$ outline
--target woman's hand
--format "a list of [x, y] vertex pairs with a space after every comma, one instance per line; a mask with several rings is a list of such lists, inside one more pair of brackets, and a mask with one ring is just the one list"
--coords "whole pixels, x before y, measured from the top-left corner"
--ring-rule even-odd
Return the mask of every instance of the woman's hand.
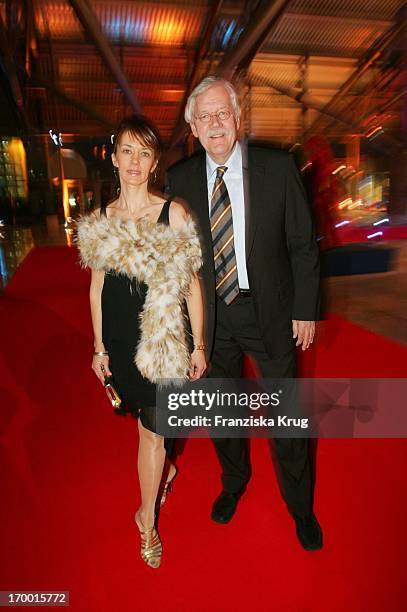
[[96, 375], [103, 384], [106, 376], [112, 376], [109, 367], [109, 359], [108, 355], [94, 355], [92, 362], [92, 368]]
[[206, 370], [207, 366], [205, 355], [205, 353], [203, 350], [195, 349], [190, 356], [190, 365], [189, 374], [190, 380], [196, 380], [202, 377]]

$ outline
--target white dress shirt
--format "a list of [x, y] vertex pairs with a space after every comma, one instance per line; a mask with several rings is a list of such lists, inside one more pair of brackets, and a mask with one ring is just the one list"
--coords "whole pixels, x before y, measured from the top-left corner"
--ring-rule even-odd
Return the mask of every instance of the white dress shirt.
[[[240, 289], [249, 289], [249, 285], [246, 265], [245, 232], [245, 218], [244, 195], [242, 157], [241, 145], [237, 142], [229, 158], [223, 165], [228, 168], [223, 177], [226, 185], [231, 203], [233, 223], [234, 239], [234, 244], [237, 267], [239, 286]], [[219, 165], [206, 153], [206, 163], [208, 191], [209, 215], [211, 206], [211, 197], [216, 177], [216, 171]]]

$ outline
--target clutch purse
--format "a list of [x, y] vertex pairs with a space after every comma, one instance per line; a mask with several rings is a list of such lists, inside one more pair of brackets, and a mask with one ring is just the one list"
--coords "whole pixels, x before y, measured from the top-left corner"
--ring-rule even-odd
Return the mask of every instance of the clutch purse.
[[113, 384], [112, 377], [105, 377], [104, 385], [108, 399], [112, 406], [115, 410], [120, 409], [121, 403], [122, 401], [118, 393]]

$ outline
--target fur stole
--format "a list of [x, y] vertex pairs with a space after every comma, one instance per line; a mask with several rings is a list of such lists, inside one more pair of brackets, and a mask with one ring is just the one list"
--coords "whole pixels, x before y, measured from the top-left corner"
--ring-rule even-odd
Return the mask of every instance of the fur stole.
[[106, 218], [102, 215], [99, 219], [91, 215], [80, 219], [77, 225], [77, 239], [82, 266], [107, 271], [112, 270], [129, 278], [135, 278], [146, 283], [148, 289], [143, 309], [140, 314], [140, 340], [136, 348], [134, 362], [142, 375], [153, 383], [166, 384], [162, 379], [178, 379], [179, 384], [186, 380], [189, 367], [189, 357], [182, 306], [188, 292], [192, 274], [200, 269], [202, 262], [200, 242], [193, 222], [190, 217], [182, 228], [175, 230], [169, 226], [143, 219], [137, 221], [121, 219], [117, 217]]

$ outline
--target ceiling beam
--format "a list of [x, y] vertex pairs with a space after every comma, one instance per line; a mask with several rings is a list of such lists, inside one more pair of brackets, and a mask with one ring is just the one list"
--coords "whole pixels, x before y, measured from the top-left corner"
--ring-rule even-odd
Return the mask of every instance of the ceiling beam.
[[407, 87], [404, 87], [401, 91], [394, 95], [391, 99], [386, 102], [381, 106], [374, 111], [371, 112], [362, 117], [360, 121], [364, 120], [371, 115], [380, 115], [386, 111], [399, 101], [400, 99], [404, 98], [407, 94]]
[[3, 70], [9, 84], [13, 100], [20, 116], [24, 130], [28, 132], [30, 131], [30, 124], [24, 104], [24, 99], [23, 92], [20, 85], [17, 69], [12, 52], [10, 48], [8, 34], [2, 17], [0, 13], [0, 62], [3, 66]]
[[141, 113], [142, 109], [140, 103], [123, 71], [117, 58], [99, 23], [97, 18], [90, 6], [88, 0], [69, 0], [69, 1], [86, 32], [92, 39], [101, 56], [121, 89], [125, 97], [135, 113]]
[[[286, 96], [311, 109], [316, 110], [322, 114], [328, 116], [336, 122], [339, 123], [349, 131], [358, 131], [362, 137], [367, 137], [361, 132], [360, 127], [361, 120], [351, 122], [344, 118], [342, 112], [327, 108], [327, 105], [313, 98], [310, 94], [291, 87], [285, 87], [269, 78], [267, 79], [263, 78], [261, 82], [266, 82], [273, 89]], [[401, 149], [401, 142], [386, 134], [380, 139], [385, 141], [389, 148], [383, 147], [383, 150], [386, 150], [388, 154], [393, 154], [395, 149]], [[376, 143], [370, 142], [368, 139], [369, 144], [376, 149], [380, 148], [382, 151], [382, 147], [378, 147]], [[400, 96], [396, 96], [391, 102], [392, 104], [396, 102]], [[306, 133], [310, 131], [308, 129]]]
[[173, 147], [183, 140], [187, 128], [184, 119], [184, 109], [188, 98], [196, 83], [196, 80], [210, 44], [210, 42], [216, 23], [216, 19], [223, 4], [223, 0], [214, 0], [210, 9], [202, 35], [197, 45], [193, 65], [180, 107], [178, 118], [171, 137], [170, 147]]
[[[371, 48], [368, 51], [361, 59], [356, 69], [342, 85], [334, 96], [324, 107], [324, 114], [328, 114], [337, 103], [346, 96], [362, 75], [366, 73], [401, 32], [405, 26], [403, 22], [394, 25], [380, 37], [379, 42]], [[309, 133], [317, 131], [321, 121], [318, 117], [315, 122], [307, 129], [305, 135]]]
[[[109, 43], [111, 48], [117, 56], [122, 49], [131, 58], [145, 58], [153, 60], [158, 59], [162, 59], [166, 61], [185, 62], [190, 56], [190, 51], [184, 47], [172, 46], [162, 43], [156, 43], [153, 45], [146, 43], [123, 41], [113, 41]], [[76, 40], [61, 38], [54, 38], [53, 43], [56, 51], [63, 54], [75, 53], [80, 57], [87, 57], [90, 55], [100, 57], [100, 54], [95, 49], [95, 45], [87, 38], [83, 40]], [[42, 38], [38, 40], [38, 47], [40, 52], [45, 48], [44, 39]]]
[[231, 79], [236, 71], [241, 68], [248, 66], [270, 32], [282, 15], [291, 0], [267, 0], [262, 2], [245, 28], [234, 47], [224, 55], [217, 68], [216, 73], [226, 79]]
[[[229, 52], [225, 53], [217, 67], [216, 72], [217, 75], [227, 79], [231, 79], [236, 71], [244, 66], [249, 64], [261, 46], [264, 40], [283, 13], [290, 0], [264, 0], [259, 6], [235, 45]], [[180, 117], [174, 130], [171, 142], [172, 146], [178, 144], [183, 138], [188, 129], [180, 113]], [[194, 84], [192, 79], [191, 79], [184, 97], [181, 113]], [[193, 73], [193, 78], [197, 74], [199, 63], [199, 55], [197, 65]], [[210, 39], [209, 34], [204, 32], [203, 39]], [[214, 8], [214, 15], [216, 15], [218, 8], [215, 3]], [[209, 29], [213, 28], [212, 24]]]
[[[279, 93], [288, 97], [300, 104], [302, 104], [311, 109], [316, 110], [347, 126], [352, 125], [344, 119], [343, 119], [341, 115], [334, 112], [326, 108], [326, 104], [314, 98], [308, 93], [293, 87], [288, 86], [284, 86], [279, 82], [269, 77], [262, 77], [262, 87], [266, 85]], [[253, 87], [256, 87], [255, 83], [251, 83]]]

